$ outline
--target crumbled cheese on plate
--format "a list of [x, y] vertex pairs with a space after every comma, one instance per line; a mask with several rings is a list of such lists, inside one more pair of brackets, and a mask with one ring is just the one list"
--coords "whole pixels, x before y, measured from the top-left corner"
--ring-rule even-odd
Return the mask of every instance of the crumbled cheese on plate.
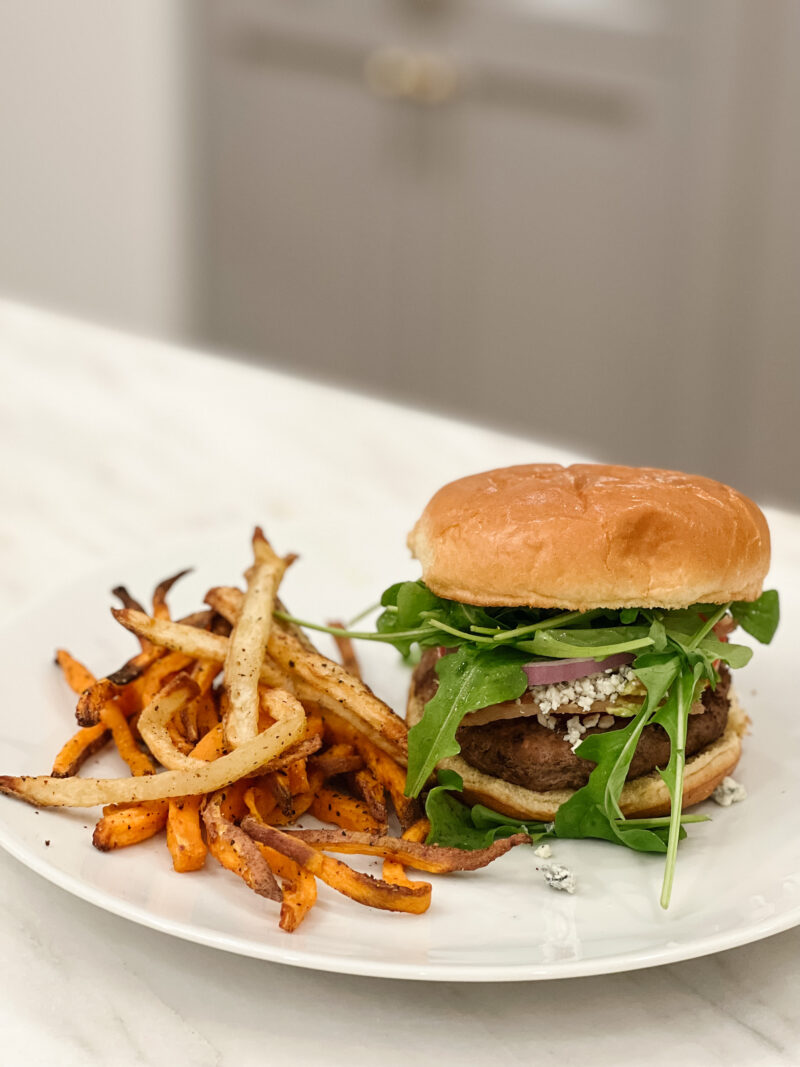
[[555, 890], [562, 891], [572, 894], [575, 892], [576, 884], [575, 874], [565, 866], [555, 863], [547, 863], [542, 865], [541, 869], [548, 886]]
[[727, 775], [712, 793], [711, 798], [714, 802], [723, 807], [728, 807], [735, 803], [741, 802], [747, 798], [747, 792], [744, 786], [731, 777]]

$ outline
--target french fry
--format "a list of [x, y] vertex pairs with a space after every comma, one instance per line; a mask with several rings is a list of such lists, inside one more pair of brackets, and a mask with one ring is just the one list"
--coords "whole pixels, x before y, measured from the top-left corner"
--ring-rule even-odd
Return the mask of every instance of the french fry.
[[322, 821], [335, 824], [345, 829], [362, 831], [368, 834], [378, 834], [386, 825], [378, 822], [372, 815], [364, 802], [336, 789], [323, 786], [316, 791], [310, 808], [311, 814]]
[[172, 576], [161, 581], [156, 587], [153, 593], [152, 602], [153, 617], [160, 619], [170, 619], [171, 617], [166, 599], [167, 595], [175, 583], [181, 578], [190, 572], [192, 568], [186, 568]]
[[55, 757], [51, 774], [54, 777], [66, 778], [77, 774], [78, 770], [89, 757], [104, 748], [112, 736], [103, 722], [93, 727], [82, 727], [67, 741]]
[[[135, 598], [130, 593], [125, 586], [121, 585], [112, 589], [112, 595], [118, 598], [124, 607], [140, 611], [145, 610], [142, 604]], [[150, 645], [146, 638], [139, 637], [140, 648], [144, 650]]]
[[209, 849], [221, 864], [241, 877], [250, 888], [260, 895], [276, 901], [282, 901], [282, 892], [269, 865], [257, 847], [253, 839], [226, 817], [223, 807], [226, 798], [216, 791], [207, 801], [203, 810], [203, 818], [208, 837]]
[[135, 683], [138, 689], [140, 704], [142, 708], [151, 702], [169, 679], [176, 674], [185, 670], [193, 664], [192, 658], [182, 653], [170, 651], [151, 665]]
[[[408, 885], [413, 885], [417, 884], [408, 879], [403, 865], [399, 861], [391, 859], [384, 859], [382, 874], [384, 880], [393, 884]], [[421, 843], [425, 841], [430, 831], [430, 821], [426, 818], [421, 818], [410, 826], [402, 835], [403, 840]]]
[[287, 715], [273, 726], [239, 748], [210, 763], [194, 761], [191, 769], [179, 771], [166, 771], [160, 774], [128, 779], [95, 779], [75, 777], [65, 778], [17, 776], [0, 776], [0, 792], [38, 806], [92, 807], [99, 804], [128, 803], [213, 792], [256, 772], [271, 760], [302, 739], [305, 732], [305, 718], [301, 707], [297, 704], [297, 711]]
[[[359, 662], [351, 638], [336, 634], [334, 638], [342, 665], [346, 672], [358, 679], [362, 681], [362, 674]], [[334, 620], [328, 623], [329, 627], [344, 630], [346, 628], [343, 622]]]
[[369, 769], [366, 768], [355, 772], [351, 775], [349, 781], [354, 794], [364, 802], [370, 814], [377, 824], [384, 827], [387, 823], [386, 792], [384, 787]]
[[336, 743], [314, 757], [313, 762], [314, 766], [320, 770], [326, 779], [341, 774], [360, 771], [364, 766], [363, 756], [356, 752], [355, 747], [349, 743]]
[[139, 720], [139, 731], [153, 754], [168, 770], [193, 770], [197, 762], [177, 748], [168, 729], [169, 723], [175, 715], [180, 713], [184, 707], [198, 695], [198, 687], [187, 673], [179, 673], [170, 679], [159, 691], [142, 711]]
[[471, 850], [424, 844], [412, 840], [345, 830], [290, 830], [285, 834], [315, 849], [339, 853], [377, 856], [387, 859], [393, 859], [402, 864], [430, 873], [442, 874], [457, 871], [469, 871], [482, 868], [517, 845], [530, 843], [531, 839], [527, 834], [521, 833], [494, 841], [491, 845], [483, 849]]
[[414, 799], [405, 796], [406, 771], [390, 756], [374, 744], [371, 740], [337, 715], [326, 710], [322, 713], [326, 726], [326, 735], [338, 743], [349, 743], [356, 749], [373, 775], [384, 787], [389, 794], [401, 825], [405, 829], [418, 819], [420, 815], [419, 803]]
[[[291, 625], [276, 619], [270, 631], [267, 646], [268, 656], [293, 679], [293, 691], [304, 702], [315, 701], [328, 710], [336, 713], [368, 736], [376, 746], [386, 751], [403, 764], [407, 762], [406, 724], [360, 680], [347, 674], [342, 667], [318, 653]], [[231, 621], [238, 617], [243, 595], [240, 590], [230, 587], [215, 587], [206, 594], [205, 602]]]
[[259, 675], [272, 623], [272, 614], [278, 587], [288, 564], [288, 560], [277, 557], [259, 527], [253, 537], [254, 565], [248, 576], [246, 593], [229, 639], [224, 669], [224, 686], [229, 695], [230, 704], [225, 722], [226, 736], [234, 748], [257, 735], [259, 707], [258, 694]]
[[[207, 852], [207, 847], [203, 839], [200, 822], [200, 807], [203, 800], [202, 796], [190, 796], [170, 799], [166, 826], [168, 847], [172, 857], [174, 869], [181, 874], [201, 869], [204, 865]], [[206, 761], [217, 759], [224, 754], [224, 738], [221, 723], [204, 735], [192, 751], [192, 757]]]
[[[257, 846], [274, 873], [283, 879], [283, 898], [279, 926], [287, 932], [294, 932], [313, 906], [317, 898], [316, 880], [314, 876], [285, 855], [265, 845], [256, 842]], [[255, 790], [249, 789], [245, 796], [252, 815], [258, 822], [263, 822], [257, 806], [254, 805], [253, 794]]]
[[58, 649], [55, 656], [56, 662], [61, 669], [67, 683], [74, 693], [80, 694], [96, 682], [96, 678], [87, 668], [64, 649]]
[[167, 820], [167, 801], [156, 801], [134, 805], [113, 805], [106, 808], [102, 817], [96, 824], [92, 839], [94, 847], [101, 851], [110, 851], [136, 844], [152, 837], [163, 829]]
[[293, 795], [309, 792], [309, 785], [306, 758], [300, 758], [287, 766], [287, 773], [289, 789]]
[[[192, 659], [207, 660], [223, 664], [227, 655], [229, 638], [177, 622], [151, 619], [148, 615], [126, 609], [112, 609], [113, 616], [126, 629], [140, 636], [144, 636], [164, 654], [167, 648], [184, 653]], [[267, 656], [260, 670], [260, 681], [262, 685], [285, 688], [294, 691], [294, 685], [288, 673]]]
[[265, 776], [265, 787], [271, 792], [280, 811], [286, 816], [291, 818], [295, 815], [292, 801], [292, 793], [286, 772], [278, 771]]
[[[51, 774], [55, 777], [68, 777], [76, 774], [82, 764], [92, 755], [103, 748], [111, 737], [109, 730], [102, 722], [94, 726], [80, 728], [62, 747], [55, 758]], [[56, 661], [63, 671], [65, 679], [73, 692], [79, 694], [95, 681], [94, 675], [70, 654], [65, 650], [59, 649], [56, 654]]]
[[286, 856], [339, 892], [364, 905], [384, 910], [397, 911], [421, 914], [429, 908], [431, 895], [430, 887], [423, 883], [416, 889], [391, 884], [354, 870], [342, 862], [324, 855], [296, 837], [260, 823], [249, 815], [242, 822], [241, 829], [255, 841], [265, 844]]
[[155, 774], [155, 766], [150, 758], [138, 748], [130, 725], [126, 717], [114, 701], [109, 701], [103, 707], [100, 713], [101, 723], [110, 730], [113, 739], [120, 756], [128, 766], [132, 774], [138, 776]]
[[316, 880], [314, 875], [302, 868], [298, 868], [298, 877], [284, 881], [279, 924], [282, 929], [289, 933], [294, 932], [314, 905], [317, 898]]

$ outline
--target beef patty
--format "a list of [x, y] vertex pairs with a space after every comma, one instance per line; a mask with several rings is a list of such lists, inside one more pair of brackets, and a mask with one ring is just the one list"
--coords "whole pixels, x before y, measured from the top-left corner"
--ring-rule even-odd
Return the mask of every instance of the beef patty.
[[[480, 771], [535, 791], [579, 788], [586, 784], [595, 764], [577, 756], [563, 736], [566, 729], [566, 716], [561, 716], [565, 730], [551, 730], [538, 722], [534, 715], [522, 718], [504, 719], [478, 726], [459, 727], [456, 735], [464, 759]], [[726, 729], [729, 707], [730, 674], [724, 665], [720, 665], [720, 681], [715, 690], [707, 687], [702, 694], [703, 712], [689, 716], [685, 754], [690, 757], [721, 736]], [[670, 741], [666, 731], [660, 725], [649, 725], [643, 730], [626, 778], [637, 778], [669, 763]], [[436, 690], [438, 680], [434, 670], [436, 657], [426, 655], [415, 670], [414, 682], [417, 693], [427, 702]], [[596, 727], [587, 729], [583, 737], [623, 728], [631, 721], [628, 717], [614, 717], [614, 723], [605, 730]]]

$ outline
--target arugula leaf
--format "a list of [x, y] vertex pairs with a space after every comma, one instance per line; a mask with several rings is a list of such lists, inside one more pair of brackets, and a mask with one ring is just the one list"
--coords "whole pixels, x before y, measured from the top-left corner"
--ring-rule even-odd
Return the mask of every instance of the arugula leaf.
[[767, 644], [771, 642], [778, 626], [780, 614], [779, 593], [775, 590], [767, 590], [755, 601], [749, 602], [745, 601], [733, 602], [730, 606], [731, 615], [743, 629], [761, 643]]
[[596, 765], [586, 786], [577, 791], [557, 812], [555, 826], [556, 836], [577, 838], [594, 837], [625, 845], [638, 851], [666, 852], [662, 834], [639, 826], [625, 829], [619, 804], [619, 798], [637, 745], [643, 729], [649, 723], [654, 711], [677, 676], [680, 666], [677, 655], [653, 653], [636, 658], [633, 669], [647, 689], [647, 697], [640, 710], [623, 729], [589, 735], [575, 751], [580, 758], [594, 761]]
[[441, 658], [435, 667], [440, 682], [434, 697], [426, 704], [422, 718], [408, 733], [408, 766], [406, 792], [407, 796], [417, 796], [439, 760], [457, 754], [460, 750], [455, 733], [465, 713], [520, 697], [526, 690], [529, 681], [521, 666], [527, 659], [524, 653], [512, 648], [500, 647], [485, 648], [463, 645], [457, 651]]
[[625, 627], [604, 627], [592, 629], [553, 629], [538, 631], [531, 642], [524, 641], [516, 643], [518, 648], [529, 650], [548, 658], [569, 658], [592, 657], [601, 659], [619, 652], [631, 651], [652, 645], [648, 627], [629, 626]]
[[670, 739], [670, 756], [667, 768], [658, 770], [670, 793], [671, 809], [665, 868], [660, 902], [663, 909], [668, 907], [673, 883], [678, 843], [680, 836], [688, 718], [696, 686], [703, 672], [703, 662], [697, 658], [692, 664], [690, 659], [691, 666], [685, 666], [676, 682], [671, 688], [666, 702], [653, 717], [653, 722], [663, 727]]
[[457, 773], [451, 770], [441, 770], [438, 774], [438, 784], [429, 792], [426, 802], [426, 815], [432, 825], [426, 842], [472, 850], [487, 847], [499, 837], [507, 837], [520, 832], [528, 833], [534, 842], [552, 834], [552, 825], [539, 822], [523, 822], [494, 812], [482, 805], [475, 805], [471, 809], [451, 795], [451, 791], [461, 792], [464, 783]]

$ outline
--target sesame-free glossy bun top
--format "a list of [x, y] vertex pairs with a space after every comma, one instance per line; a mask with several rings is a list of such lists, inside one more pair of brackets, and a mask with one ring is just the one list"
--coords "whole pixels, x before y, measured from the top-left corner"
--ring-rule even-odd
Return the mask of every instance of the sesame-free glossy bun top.
[[741, 493], [709, 478], [658, 469], [600, 465], [531, 464], [499, 469], [467, 477], [446, 485], [434, 495], [408, 537], [409, 548], [422, 565], [424, 582], [439, 596], [477, 605], [530, 606], [585, 610], [596, 607], [650, 607], [681, 608], [697, 602], [720, 603], [758, 598], [769, 566], [770, 544], [767, 522], [759, 508]]

